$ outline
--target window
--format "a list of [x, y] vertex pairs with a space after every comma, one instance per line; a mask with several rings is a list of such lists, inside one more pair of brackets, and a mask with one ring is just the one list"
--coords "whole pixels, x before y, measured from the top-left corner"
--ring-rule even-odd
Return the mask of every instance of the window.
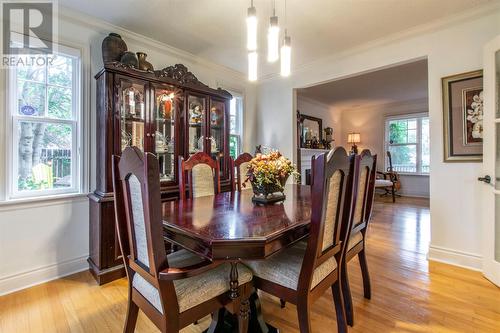
[[230, 138], [229, 143], [230, 155], [234, 160], [239, 156], [241, 152], [242, 126], [243, 102], [243, 96], [232, 93], [233, 97], [230, 102]]
[[42, 56], [45, 61], [38, 61], [36, 66], [25, 66], [21, 64], [9, 71], [8, 89], [11, 139], [10, 177], [10, 197], [14, 198], [80, 192], [80, 131], [79, 122], [81, 117], [80, 88], [80, 51], [58, 45], [58, 54]]
[[[394, 171], [402, 173], [415, 174], [429, 174], [430, 156], [429, 121], [427, 114], [419, 114], [417, 115], [410, 115], [387, 118], [385, 129], [386, 146], [387, 150], [391, 152], [392, 162]], [[386, 169], [390, 164], [386, 158]]]

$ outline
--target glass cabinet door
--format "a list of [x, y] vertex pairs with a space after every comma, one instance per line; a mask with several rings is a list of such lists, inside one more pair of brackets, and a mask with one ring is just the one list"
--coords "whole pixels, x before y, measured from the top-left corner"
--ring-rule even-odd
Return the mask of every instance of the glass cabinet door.
[[214, 159], [218, 157], [219, 158], [221, 175], [225, 175], [226, 160], [228, 156], [228, 151], [226, 151], [226, 127], [225, 106], [226, 106], [224, 101], [222, 101], [211, 99], [210, 104], [210, 108], [209, 117], [208, 121], [210, 130], [210, 135], [207, 141], [208, 147], [211, 155]]
[[170, 182], [174, 182], [176, 178], [176, 156], [178, 155], [176, 142], [177, 138], [176, 127], [176, 122], [179, 108], [182, 104], [182, 92], [170, 86], [162, 86], [153, 86], [154, 108], [152, 114], [153, 137], [154, 141], [153, 148], [156, 155], [159, 161], [160, 176], [160, 180]]
[[207, 102], [205, 97], [192, 94], [188, 94], [187, 101], [187, 146], [186, 148], [189, 155], [190, 156], [200, 151], [205, 151], [206, 133], [205, 123], [206, 121], [206, 106]]
[[144, 151], [145, 125], [145, 118], [147, 109], [146, 102], [146, 91], [147, 83], [142, 81], [137, 81], [125, 78], [120, 78], [118, 90], [119, 98], [120, 126], [120, 136], [121, 140], [120, 145], [122, 151], [128, 146], [135, 146]]

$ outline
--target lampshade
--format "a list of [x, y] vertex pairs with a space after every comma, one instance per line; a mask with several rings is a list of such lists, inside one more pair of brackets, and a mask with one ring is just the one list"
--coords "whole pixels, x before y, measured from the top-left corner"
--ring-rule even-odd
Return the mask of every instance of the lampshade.
[[360, 133], [349, 133], [348, 136], [348, 143], [353, 144], [360, 143]]

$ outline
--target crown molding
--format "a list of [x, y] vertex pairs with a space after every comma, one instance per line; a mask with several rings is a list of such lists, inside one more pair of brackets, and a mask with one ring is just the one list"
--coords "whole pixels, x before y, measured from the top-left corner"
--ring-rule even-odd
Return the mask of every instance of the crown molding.
[[[397, 42], [403, 40], [446, 29], [465, 22], [471, 21], [489, 15], [499, 14], [500, 8], [500, 3], [496, 2], [483, 5], [471, 10], [455, 14], [446, 18], [439, 19], [410, 28], [409, 29], [367, 42], [331, 55], [325, 56], [309, 62], [304, 63], [292, 68], [292, 75], [287, 79], [293, 79], [293, 77], [323, 63], [334, 62], [341, 59], [373, 49]], [[278, 73], [271, 73], [261, 77], [258, 81], [259, 85], [261, 83], [283, 79]]]
[[[385, 108], [385, 109], [389, 110], [404, 106], [408, 106], [411, 107], [407, 110], [403, 110], [409, 113], [428, 112], [428, 98], [421, 98], [417, 99], [405, 100], [390, 102], [378, 102], [363, 104], [359, 106], [355, 107], [337, 107], [332, 103], [331, 107], [338, 111], [342, 112], [354, 110], [361, 110]], [[422, 110], [422, 108], [426, 108], [426, 110]]]
[[74, 10], [63, 6], [59, 6], [58, 13], [60, 20], [65, 20], [73, 23], [77, 23], [93, 29], [96, 29], [103, 34], [107, 34], [110, 32], [117, 32], [123, 37], [139, 44], [164, 52], [173, 57], [188, 61], [194, 64], [217, 71], [222, 71], [226, 74], [236, 79], [246, 79], [246, 74], [223, 65], [213, 62], [189, 52], [174, 47], [170, 45], [156, 40], [105, 21]]
[[307, 103], [308, 103], [327, 109], [329, 109], [333, 106], [314, 99], [310, 97], [302, 95], [298, 93], [297, 94], [297, 104], [299, 99]]

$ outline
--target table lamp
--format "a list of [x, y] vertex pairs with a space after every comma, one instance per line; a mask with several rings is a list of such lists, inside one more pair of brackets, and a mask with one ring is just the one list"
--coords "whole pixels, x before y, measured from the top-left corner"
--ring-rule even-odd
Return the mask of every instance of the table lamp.
[[360, 133], [354, 133], [354, 132], [348, 134], [348, 143], [352, 145], [350, 153], [353, 154], [358, 154], [357, 143], [360, 143]]

